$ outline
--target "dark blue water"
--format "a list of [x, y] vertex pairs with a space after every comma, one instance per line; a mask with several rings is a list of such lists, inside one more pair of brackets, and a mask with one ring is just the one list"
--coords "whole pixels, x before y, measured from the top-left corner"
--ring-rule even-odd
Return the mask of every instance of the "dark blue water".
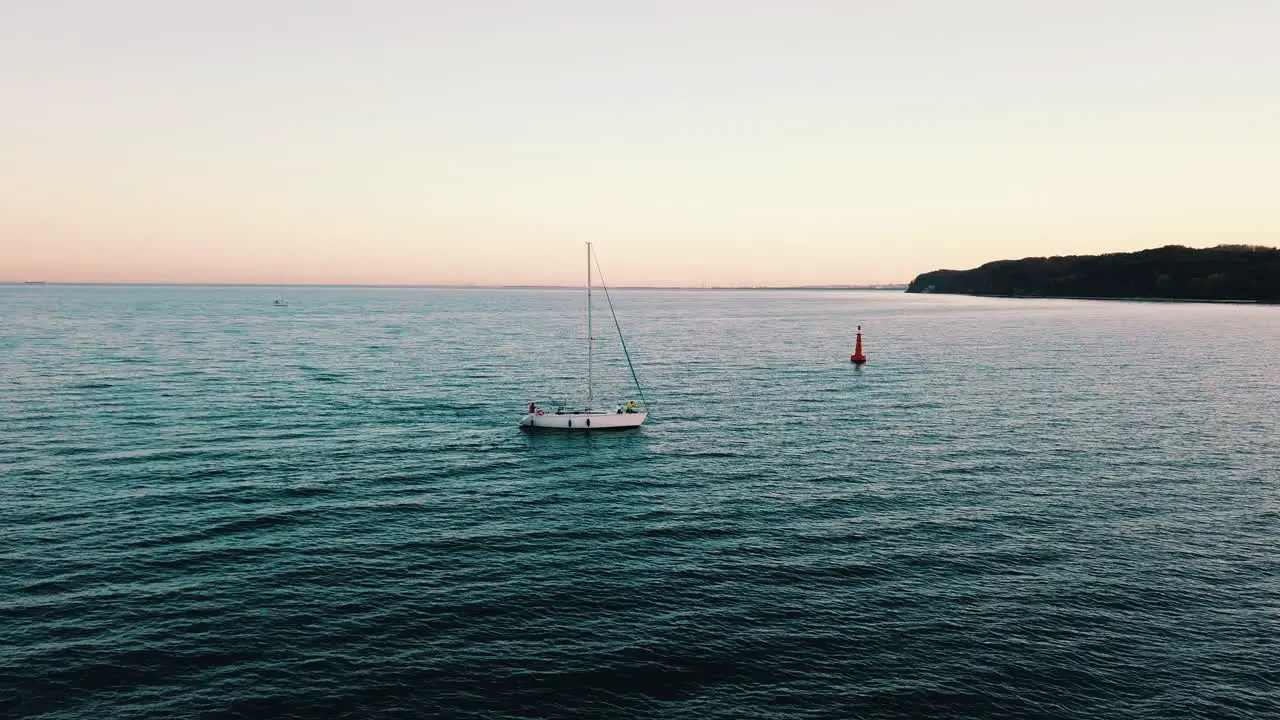
[[[238, 717], [706, 718], [993, 717], [1278, 717], [1280, 704], [1280, 307], [980, 299], [863, 292], [616, 292], [614, 298], [654, 414], [642, 431], [598, 436], [526, 435], [515, 428], [525, 401], [578, 393], [584, 365], [582, 299], [578, 292], [398, 289], [286, 289], [290, 308], [271, 307], [277, 290], [246, 288], [0, 286], [0, 716], [45, 718]], [[613, 339], [602, 343], [601, 396], [628, 398], [626, 369]], [[869, 364], [859, 371], [848, 364], [855, 323], [866, 325]]]

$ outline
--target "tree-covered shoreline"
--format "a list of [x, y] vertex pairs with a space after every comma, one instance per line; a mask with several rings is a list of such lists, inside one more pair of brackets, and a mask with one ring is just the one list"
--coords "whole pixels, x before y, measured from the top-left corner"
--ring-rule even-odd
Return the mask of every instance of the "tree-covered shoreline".
[[992, 262], [970, 270], [939, 270], [918, 275], [908, 286], [907, 293], [939, 293], [1020, 297], [1065, 297], [1119, 299], [1153, 299], [1219, 301], [1280, 302], [1280, 249], [1260, 246], [1224, 245], [1203, 250], [1172, 245], [1143, 251], [1087, 256], [1036, 257]]

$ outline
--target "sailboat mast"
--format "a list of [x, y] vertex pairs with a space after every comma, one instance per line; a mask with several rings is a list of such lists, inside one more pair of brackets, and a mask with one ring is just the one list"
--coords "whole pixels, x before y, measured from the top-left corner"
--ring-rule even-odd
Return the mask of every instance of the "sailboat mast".
[[591, 243], [587, 241], [587, 305], [588, 327], [588, 399], [586, 411], [593, 409], [593, 371], [592, 362], [593, 346], [592, 303], [592, 278], [591, 267], [592, 263], [591, 250]]

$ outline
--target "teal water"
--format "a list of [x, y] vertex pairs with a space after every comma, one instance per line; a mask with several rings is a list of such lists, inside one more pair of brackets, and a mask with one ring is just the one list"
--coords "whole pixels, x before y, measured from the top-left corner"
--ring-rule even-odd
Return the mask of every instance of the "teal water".
[[[271, 717], [672, 718], [1033, 717], [1280, 717], [1280, 307], [909, 296], [890, 292], [615, 291], [614, 300], [654, 414], [641, 431], [604, 435], [523, 434], [515, 426], [525, 402], [579, 393], [586, 359], [582, 293], [559, 291], [309, 288], [0, 286], [0, 717]], [[606, 316], [600, 326], [600, 395], [624, 400], [630, 380]], [[870, 364], [857, 370], [848, 363], [855, 324], [865, 325]]]

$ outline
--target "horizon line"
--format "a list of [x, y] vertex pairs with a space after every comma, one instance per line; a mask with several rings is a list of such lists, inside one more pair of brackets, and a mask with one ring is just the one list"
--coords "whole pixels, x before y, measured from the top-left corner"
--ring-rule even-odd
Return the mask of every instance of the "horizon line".
[[[218, 282], [125, 282], [103, 281], [28, 281], [0, 281], [0, 286], [105, 286], [128, 287], [223, 287], [268, 288], [291, 287], [345, 288], [489, 289], [567, 290], [584, 289], [584, 285], [475, 284], [417, 284], [337, 283], [240, 283]], [[787, 285], [752, 285], [748, 286], [718, 285], [689, 286], [685, 285], [620, 285], [609, 288], [619, 290], [862, 290], [905, 289], [910, 283], [876, 283], [871, 284]], [[593, 287], [602, 288], [607, 286], [595, 285]]]

